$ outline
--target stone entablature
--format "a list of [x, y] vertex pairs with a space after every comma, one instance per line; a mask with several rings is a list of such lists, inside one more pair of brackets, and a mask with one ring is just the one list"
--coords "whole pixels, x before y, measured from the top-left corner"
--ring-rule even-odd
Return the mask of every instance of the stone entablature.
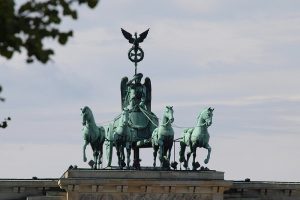
[[65, 173], [61, 179], [39, 179], [35, 180], [31, 179], [0, 179], [0, 200], [66, 200], [71, 199], [78, 200], [93, 200], [134, 199], [184, 199], [188, 200], [192, 199], [211, 200], [209, 199], [227, 200], [300, 200], [300, 183], [284, 182], [262, 182], [252, 181], [248, 182], [242, 181], [224, 181], [224, 172], [208, 171], [156, 171], [104, 170], [70, 170]]
[[36, 180], [30, 179], [0, 179], [0, 200], [13, 200], [28, 199], [28, 200], [32, 197], [36, 197], [45, 196], [52, 192], [52, 196], [63, 196], [65, 195], [58, 185], [58, 179], [40, 179]]
[[87, 200], [110, 199], [193, 199], [216, 200], [223, 200], [223, 192], [231, 186], [232, 182], [224, 180], [224, 173], [215, 171], [165, 171], [141, 170], [139, 171], [133, 170], [70, 170], [58, 181], [61, 188], [67, 191], [67, 200]]
[[248, 199], [263, 200], [300, 200], [300, 183], [298, 182], [277, 182], [255, 181], [248, 182], [240, 181], [234, 181], [233, 184], [229, 190], [225, 191], [224, 198], [226, 200], [234, 200], [238, 199], [241, 200], [245, 199], [250, 200]]

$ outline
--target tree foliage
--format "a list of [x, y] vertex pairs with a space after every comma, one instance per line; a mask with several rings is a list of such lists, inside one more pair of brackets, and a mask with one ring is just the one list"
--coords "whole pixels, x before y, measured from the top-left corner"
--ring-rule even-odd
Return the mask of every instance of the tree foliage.
[[24, 50], [27, 52], [27, 63], [30, 63], [36, 60], [46, 64], [54, 53], [53, 49], [44, 47], [44, 40], [48, 38], [52, 38], [62, 45], [65, 45], [73, 34], [73, 30], [61, 31], [59, 26], [64, 18], [65, 17], [69, 17], [74, 20], [76, 20], [78, 16], [77, 11], [74, 7], [77, 5], [87, 4], [91, 9], [96, 6], [99, 0], [28, 0], [24, 3], [16, 8], [14, 0], [0, 0], [0, 55], [8, 59], [11, 59], [15, 53]]
[[[26, 62], [31, 63], [36, 60], [42, 63], [47, 63], [51, 58], [54, 53], [53, 49], [44, 47], [44, 43], [45, 39], [51, 38], [57, 41], [60, 45], [65, 45], [73, 34], [73, 30], [65, 31], [61, 31], [59, 26], [64, 18], [65, 17], [69, 17], [75, 21], [78, 17], [77, 11], [74, 7], [77, 5], [88, 5], [89, 8], [95, 8], [99, 0], [27, 0], [16, 8], [15, 0], [0, 0], [0, 56], [11, 59], [17, 51], [19, 53], [23, 50], [25, 50], [27, 54]], [[0, 128], [7, 128], [7, 121], [11, 120], [9, 116], [2, 121], [0, 121]], [[4, 102], [4, 98], [0, 96], [0, 102]], [[0, 93], [2, 92], [2, 88], [0, 84]]]

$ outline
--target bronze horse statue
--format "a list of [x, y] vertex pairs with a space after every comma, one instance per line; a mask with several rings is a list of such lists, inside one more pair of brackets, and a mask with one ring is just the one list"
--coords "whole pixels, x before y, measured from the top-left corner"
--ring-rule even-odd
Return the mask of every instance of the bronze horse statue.
[[84, 127], [82, 129], [84, 137], [83, 154], [83, 161], [86, 162], [87, 160], [86, 153], [85, 151], [88, 144], [90, 144], [93, 151], [94, 160], [92, 168], [95, 169], [99, 169], [100, 167], [102, 157], [103, 153], [103, 144], [105, 140], [105, 130], [102, 126], [98, 127], [95, 122], [95, 120], [93, 114], [91, 110], [88, 106], [85, 106], [85, 107], [81, 109], [82, 114], [81, 112], [83, 122], [82, 123]]
[[154, 161], [153, 165], [155, 168], [156, 164], [156, 160], [158, 149], [159, 151], [159, 157], [161, 165], [159, 165], [163, 168], [170, 168], [170, 162], [171, 150], [173, 145], [174, 135], [174, 131], [172, 127], [172, 124], [174, 120], [173, 113], [173, 107], [171, 106], [166, 106], [160, 125], [153, 131], [151, 139], [154, 152], [153, 153]]
[[[192, 153], [193, 155], [193, 160], [192, 164], [193, 166], [193, 170], [195, 170], [200, 166], [198, 162], [197, 163], [195, 162], [196, 154], [196, 147], [208, 149], [208, 153], [206, 158], [203, 163], [207, 164], [208, 163], [210, 158], [211, 148], [209, 144], [209, 140], [210, 136], [207, 129], [212, 123], [212, 121], [213, 113], [214, 109], [210, 107], [205, 109], [201, 112], [197, 118], [197, 125], [193, 128], [188, 129], [184, 130], [182, 137], [180, 140], [180, 149], [179, 156], [180, 156], [179, 160], [180, 162], [184, 162], [184, 166], [187, 170], [188, 166], [188, 162], [191, 155]], [[185, 158], [185, 151], [187, 146], [189, 146], [190, 150], [187, 154], [187, 158]]]
[[118, 158], [118, 164], [121, 170], [126, 165], [125, 162], [125, 157], [124, 148], [126, 148], [127, 152], [127, 169], [129, 169], [130, 165], [131, 145], [132, 141], [131, 140], [131, 136], [130, 129], [128, 124], [129, 118], [129, 113], [128, 109], [124, 108], [122, 112], [118, 121], [117, 122], [118, 125], [116, 127], [113, 133], [113, 139], [114, 145], [116, 149]]

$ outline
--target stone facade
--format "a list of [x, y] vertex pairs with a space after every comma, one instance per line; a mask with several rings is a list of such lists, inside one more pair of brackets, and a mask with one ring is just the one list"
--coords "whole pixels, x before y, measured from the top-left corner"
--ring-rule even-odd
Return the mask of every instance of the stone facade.
[[36, 180], [8, 179], [0, 179], [0, 200], [45, 200], [51, 198], [49, 199], [56, 200], [65, 200], [66, 198], [66, 192], [58, 187], [58, 179], [40, 179]]
[[67, 200], [97, 200], [103, 199], [114, 200], [112, 199], [121, 200], [130, 199], [134, 200], [143, 199], [151, 200], [160, 199], [184, 199], [188, 200], [192, 199], [211, 200], [223, 200], [223, 191], [232, 185], [232, 181], [224, 181], [224, 172], [208, 171], [157, 171], [143, 170], [139, 171], [133, 170], [69, 170], [59, 181], [59, 186], [68, 192]]
[[261, 182], [251, 181], [247, 182], [241, 181], [228, 181], [224, 180], [224, 173], [215, 171], [157, 171], [143, 170], [139, 171], [129, 170], [79, 170], [69, 170], [59, 179], [39, 179], [35, 180], [7, 179], [0, 179], [0, 200], [116, 200], [136, 200], [141, 199], [150, 200], [154, 199], [163, 200], [167, 199], [202, 200], [296, 200], [300, 200], [300, 183], [278, 182]]
[[249, 182], [235, 181], [231, 187], [230, 188], [230, 189], [224, 192], [224, 199], [229, 200], [238, 200], [236, 199], [243, 200], [300, 200], [300, 183], [284, 182], [265, 182], [259, 181], [261, 182], [253, 181]]

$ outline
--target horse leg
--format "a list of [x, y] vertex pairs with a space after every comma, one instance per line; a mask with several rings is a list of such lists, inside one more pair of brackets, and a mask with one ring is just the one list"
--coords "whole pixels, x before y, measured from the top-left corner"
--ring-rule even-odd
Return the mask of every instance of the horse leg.
[[170, 152], [169, 151], [170, 149], [168, 144], [167, 142], [166, 147], [164, 153], [164, 167], [169, 169], [170, 167], [170, 156], [169, 158]]
[[208, 150], [207, 158], [204, 160], [204, 162], [206, 165], [209, 161], [211, 152], [211, 148], [209, 144], [207, 144], [205, 148]]
[[98, 160], [99, 158], [98, 163], [98, 169], [100, 169], [100, 165], [102, 164], [103, 150], [103, 143], [100, 147], [99, 152], [100, 152], [99, 156]]
[[111, 167], [112, 156], [113, 148], [113, 142], [111, 141], [109, 141], [105, 143], [106, 151], [107, 167]]
[[159, 147], [159, 155], [160, 163], [160, 167], [163, 167], [164, 159], [164, 148], [163, 144], [160, 144]]
[[97, 150], [95, 150], [93, 154], [94, 158], [94, 164], [93, 168], [96, 169], [97, 169], [98, 158], [99, 154]]
[[153, 154], [154, 162], [153, 163], [153, 167], [156, 167], [156, 163], [157, 151], [158, 153], [159, 146], [153, 145], [153, 151], [154, 149]]
[[86, 162], [87, 161], [86, 152], [86, 148], [88, 144], [88, 143], [86, 140], [83, 146], [83, 161]]
[[137, 170], [138, 170], [142, 169], [140, 167], [140, 162], [141, 160], [139, 156], [139, 147], [136, 147], [132, 150], [134, 151], [134, 155], [133, 168]]
[[130, 161], [131, 152], [131, 148], [127, 148], [127, 169], [130, 169], [130, 163], [131, 159]]
[[193, 160], [192, 164], [193, 166], [193, 170], [197, 170], [196, 161], [195, 163], [196, 153], [196, 148], [197, 148], [195, 144], [192, 149], [193, 156]]
[[120, 155], [121, 157], [120, 153], [120, 149], [119, 144], [116, 143], [115, 146], [117, 152], [118, 162], [119, 167], [121, 168], [121, 164], [120, 159], [121, 161]]
[[128, 142], [126, 145], [127, 155], [127, 169], [131, 168], [130, 167], [130, 162], [131, 150], [131, 146]]
[[190, 152], [187, 153], [187, 159], [185, 163], [184, 162], [184, 167], [187, 168], [188, 167], [188, 163], [191, 155], [193, 151], [192, 148], [192, 144], [190, 144]]
[[99, 165], [100, 159], [100, 155], [99, 151], [97, 151], [97, 156], [96, 157], [97, 163], [96, 161], [95, 167], [96, 169], [100, 169], [100, 163]]
[[170, 161], [171, 156], [171, 152], [173, 145], [173, 139], [175, 138], [173, 138], [169, 141], [168, 152], [168, 160]]
[[180, 163], [185, 162], [186, 162], [185, 156], [186, 144], [185, 143], [181, 141], [180, 144], [179, 158], [180, 157], [179, 159]]
[[121, 162], [122, 168], [126, 166], [125, 159], [125, 155], [124, 148], [125, 148], [123, 144], [121, 146]]

